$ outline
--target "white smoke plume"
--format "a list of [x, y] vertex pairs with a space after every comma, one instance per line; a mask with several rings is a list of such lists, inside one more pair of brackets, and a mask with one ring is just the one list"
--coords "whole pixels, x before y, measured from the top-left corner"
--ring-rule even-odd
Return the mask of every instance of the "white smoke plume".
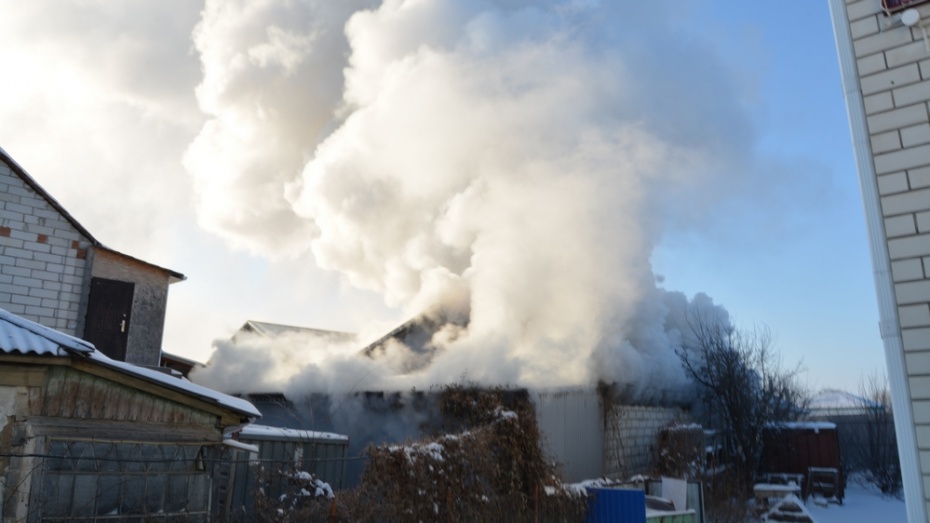
[[[422, 385], [466, 378], [488, 383], [567, 385], [603, 380], [620, 383], [636, 397], [657, 400], [688, 387], [675, 351], [682, 343], [680, 315], [692, 307], [717, 307], [704, 295], [692, 300], [657, 288], [649, 256], [664, 229], [696, 219], [730, 189], [746, 164], [753, 135], [736, 91], [714, 53], [683, 31], [669, 9], [639, 3], [387, 0], [381, 6], [325, 2], [235, 4], [208, 2], [194, 38], [205, 70], [197, 98], [210, 119], [188, 151], [185, 161], [199, 188], [201, 222], [243, 245], [296, 256], [309, 250], [320, 267], [342, 273], [353, 285], [382, 293], [388, 303], [412, 314], [438, 306], [471, 312], [467, 331], [434, 343], [439, 349], [432, 363], [412, 377], [386, 379], [390, 366], [343, 354], [295, 366], [279, 362], [262, 377], [300, 386], [332, 381], [334, 375], [371, 384]], [[236, 356], [221, 346], [215, 365]]]

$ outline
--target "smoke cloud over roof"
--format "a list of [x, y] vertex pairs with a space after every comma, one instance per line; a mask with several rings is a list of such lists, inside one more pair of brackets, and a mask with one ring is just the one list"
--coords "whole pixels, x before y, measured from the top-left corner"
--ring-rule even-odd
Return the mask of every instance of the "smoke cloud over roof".
[[[205, 75], [197, 91], [200, 106], [210, 117], [186, 153], [185, 162], [199, 189], [199, 218], [204, 225], [244, 246], [292, 257], [310, 253], [321, 268], [341, 272], [353, 286], [374, 290], [412, 315], [437, 308], [470, 315], [466, 331], [434, 338], [437, 351], [430, 365], [409, 378], [413, 384], [443, 382], [463, 376], [480, 382], [555, 385], [617, 380], [640, 397], [658, 397], [687, 387], [675, 351], [681, 345], [681, 316], [690, 307], [710, 307], [727, 316], [704, 295], [690, 300], [657, 287], [649, 256], [664, 230], [696, 220], [737, 182], [752, 144], [752, 129], [722, 65], [710, 50], [681, 32], [671, 11], [605, 2], [386, 1], [379, 6], [371, 2], [256, 3], [247, 9], [209, 1], [194, 37]], [[329, 359], [304, 366], [307, 381], [320, 378]], [[218, 352], [214, 363], [236, 358], [233, 349]]]

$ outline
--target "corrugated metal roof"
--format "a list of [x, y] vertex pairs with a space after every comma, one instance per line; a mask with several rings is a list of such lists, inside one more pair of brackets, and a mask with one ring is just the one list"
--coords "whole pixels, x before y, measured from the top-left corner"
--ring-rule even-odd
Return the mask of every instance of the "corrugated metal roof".
[[251, 419], [258, 419], [262, 414], [247, 400], [230, 396], [219, 392], [161, 372], [136, 366], [125, 362], [113, 360], [97, 350], [91, 343], [62, 333], [0, 309], [0, 352], [8, 354], [27, 354], [61, 356], [72, 354], [78, 354], [97, 364], [108, 367], [124, 374], [163, 386], [206, 401], [214, 402], [222, 406], [240, 413]]
[[94, 346], [86, 341], [72, 337], [15, 315], [0, 308], [0, 352], [11, 353], [66, 356], [68, 352], [89, 353], [95, 350]]

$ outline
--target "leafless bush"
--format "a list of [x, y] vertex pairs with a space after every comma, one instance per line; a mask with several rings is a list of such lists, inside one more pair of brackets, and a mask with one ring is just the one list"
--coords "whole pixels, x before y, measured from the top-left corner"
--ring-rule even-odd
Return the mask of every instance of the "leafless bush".
[[705, 448], [703, 428], [696, 424], [673, 424], [662, 429], [657, 436], [657, 440], [655, 461], [657, 475], [691, 479], [700, 479], [703, 473]]
[[587, 497], [563, 488], [554, 466], [545, 459], [533, 408], [526, 393], [494, 389], [490, 390], [456, 385], [440, 390], [440, 406], [447, 423], [441, 434], [419, 441], [398, 445], [372, 446], [366, 451], [370, 458], [358, 488], [336, 494], [335, 510], [329, 514], [330, 521], [434, 521], [457, 522], [480, 521], [584, 521]]

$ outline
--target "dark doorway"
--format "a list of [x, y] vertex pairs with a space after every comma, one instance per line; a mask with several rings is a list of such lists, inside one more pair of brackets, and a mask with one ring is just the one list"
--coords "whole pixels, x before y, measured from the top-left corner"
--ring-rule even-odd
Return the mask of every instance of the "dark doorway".
[[94, 344], [96, 348], [111, 358], [116, 360], [125, 361], [134, 288], [133, 283], [93, 277], [91, 283], [87, 316], [86, 315], [84, 339]]

